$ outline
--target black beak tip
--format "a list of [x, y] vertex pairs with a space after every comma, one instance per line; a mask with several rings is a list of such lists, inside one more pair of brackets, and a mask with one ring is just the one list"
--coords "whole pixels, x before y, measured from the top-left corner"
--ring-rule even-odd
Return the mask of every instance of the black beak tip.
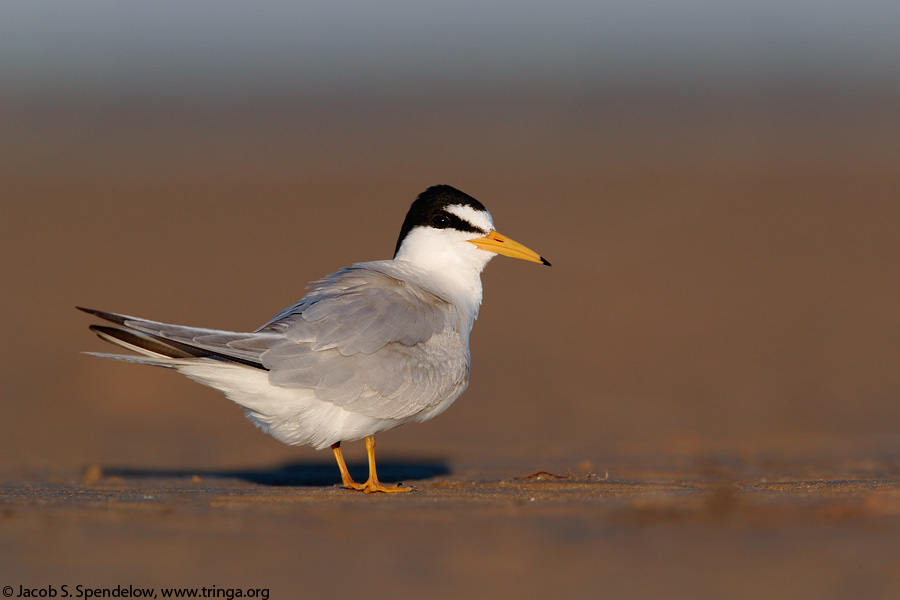
[[540, 257], [541, 263], [547, 266], [551, 266], [551, 263], [544, 258], [542, 257]]

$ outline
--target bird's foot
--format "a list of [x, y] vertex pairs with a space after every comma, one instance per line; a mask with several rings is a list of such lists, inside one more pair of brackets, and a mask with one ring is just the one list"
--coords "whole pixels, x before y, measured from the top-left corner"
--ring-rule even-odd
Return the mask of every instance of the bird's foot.
[[399, 485], [388, 487], [381, 484], [378, 479], [375, 464], [374, 450], [375, 446], [375, 441], [374, 436], [368, 436], [365, 438], [369, 465], [369, 478], [365, 483], [361, 484], [355, 483], [350, 474], [343, 457], [339, 442], [334, 443], [331, 447], [336, 458], [341, 474], [343, 484], [345, 488], [364, 492], [368, 494], [377, 492], [386, 493], [408, 492], [413, 489]]
[[352, 482], [344, 482], [344, 486], [348, 489], [362, 491], [367, 494], [374, 493], [390, 493], [407, 492], [412, 491], [413, 488], [409, 487], [403, 487], [399, 484], [395, 486], [386, 486], [381, 484], [377, 479], [373, 481], [370, 477], [365, 483], [359, 484]]

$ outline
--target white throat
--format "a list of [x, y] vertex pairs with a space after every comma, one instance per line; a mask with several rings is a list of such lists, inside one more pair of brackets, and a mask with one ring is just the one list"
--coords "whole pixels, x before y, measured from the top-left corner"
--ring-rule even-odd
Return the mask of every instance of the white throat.
[[480, 274], [495, 254], [478, 248], [466, 240], [478, 238], [480, 235], [449, 229], [440, 230], [426, 227], [416, 227], [407, 234], [394, 259], [396, 261], [403, 261], [414, 264], [427, 280], [426, 287], [462, 308], [468, 309], [475, 318], [482, 299], [482, 286]]

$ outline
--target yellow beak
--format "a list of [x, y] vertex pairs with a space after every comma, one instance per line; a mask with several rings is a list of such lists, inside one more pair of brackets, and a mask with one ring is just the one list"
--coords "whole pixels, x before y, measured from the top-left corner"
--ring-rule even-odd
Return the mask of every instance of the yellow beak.
[[503, 255], [543, 264], [550, 266], [550, 263], [538, 254], [525, 246], [495, 231], [491, 231], [486, 237], [470, 240], [468, 241], [481, 249]]

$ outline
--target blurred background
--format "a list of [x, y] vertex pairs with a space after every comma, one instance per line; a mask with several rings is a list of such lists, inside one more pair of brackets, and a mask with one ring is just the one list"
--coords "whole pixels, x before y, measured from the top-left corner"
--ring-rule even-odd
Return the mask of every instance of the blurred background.
[[[76, 304], [177, 323], [237, 330], [255, 328], [302, 295], [308, 282], [353, 262], [390, 257], [406, 208], [419, 192], [438, 182], [456, 186], [487, 204], [499, 229], [549, 258], [552, 268], [497, 258], [484, 273], [485, 302], [472, 339], [473, 374], [469, 390], [443, 417], [380, 436], [380, 454], [402, 458], [437, 457], [451, 466], [570, 465], [628, 449], [674, 450], [720, 444], [745, 452], [814, 441], [844, 445], [873, 440], [900, 454], [900, 333], [897, 231], [900, 224], [900, 3], [791, 1], [465, 2], [147, 2], [10, 0], [0, 5], [0, 192], [2, 203], [3, 344], [0, 467], [6, 473], [79, 468], [92, 464], [165, 469], [268, 468], [286, 461], [331, 461], [331, 456], [284, 446], [255, 430], [224, 397], [172, 373], [87, 357], [79, 352], [111, 350], [86, 330], [91, 318], [74, 310]], [[357, 443], [346, 448], [352, 459], [365, 456]]]
[[[509, 1], [383, 2], [6, 0], [0, 4], [0, 267], [3, 278], [0, 447], [2, 584], [266, 586], [275, 598], [334, 595], [359, 581], [401, 597], [595, 597], [600, 588], [615, 597], [819, 598], [898, 597], [896, 484], [900, 461], [900, 285], [897, 234], [900, 222], [900, 2], [650, 0], [563, 2]], [[553, 268], [498, 257], [484, 272], [485, 300], [473, 337], [470, 390], [440, 418], [379, 435], [380, 463], [450, 474], [403, 498], [366, 498], [277, 478], [286, 464], [320, 474], [316, 484], [339, 483], [330, 453], [288, 447], [257, 431], [227, 399], [172, 372], [102, 360], [80, 352], [115, 350], [92, 335], [79, 305], [188, 325], [253, 330], [303, 295], [306, 283], [357, 261], [390, 258], [406, 209], [419, 192], [440, 182], [453, 185], [486, 203], [500, 231], [543, 254]], [[527, 474], [569, 471], [601, 477], [540, 490]], [[351, 464], [364, 469], [362, 443], [344, 445]], [[690, 486], [697, 481], [720, 487], [710, 495]], [[795, 486], [758, 489], [768, 480]]]

